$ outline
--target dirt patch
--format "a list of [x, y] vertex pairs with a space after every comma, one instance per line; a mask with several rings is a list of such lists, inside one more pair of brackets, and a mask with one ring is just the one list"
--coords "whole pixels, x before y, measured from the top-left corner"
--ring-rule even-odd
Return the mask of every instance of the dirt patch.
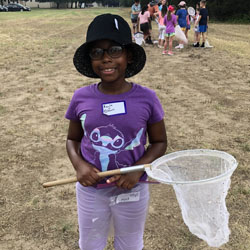
[[[74, 90], [78, 87], [95, 82], [78, 74], [72, 63], [72, 57], [75, 50], [84, 39], [87, 25], [96, 14], [106, 12], [106, 9], [92, 9], [90, 10], [39, 10], [28, 13], [5, 13], [1, 15], [0, 40], [2, 51], [0, 59], [1, 84], [0, 89], [0, 113], [1, 125], [0, 136], [1, 140], [0, 147], [0, 208], [1, 216], [0, 235], [1, 239], [0, 248], [4, 250], [13, 249], [61, 249], [69, 250], [78, 249], [78, 240], [76, 206], [74, 185], [67, 185], [43, 190], [41, 184], [46, 181], [74, 176], [74, 172], [66, 155], [65, 144], [68, 122], [63, 117]], [[155, 89], [164, 107], [169, 144], [167, 153], [184, 149], [201, 148], [215, 149], [225, 151], [235, 156], [240, 164], [232, 177], [232, 181], [227, 200], [227, 206], [230, 213], [230, 242], [219, 249], [250, 249], [250, 218], [249, 203], [250, 185], [249, 181], [250, 123], [250, 76], [249, 25], [227, 25], [212, 23], [209, 27], [209, 42], [215, 47], [211, 49], [196, 49], [189, 45], [181, 51], [174, 50], [174, 57], [161, 55], [161, 49], [149, 46], [145, 47], [148, 59], [146, 66], [142, 72], [130, 80]], [[172, 187], [167, 185], [152, 185], [150, 208], [145, 233], [145, 250], [210, 249], [205, 243], [191, 234], [183, 222], [178, 204]], [[129, 21], [129, 9], [108, 9], [114, 13], [119, 13]], [[155, 23], [153, 37], [158, 37]], [[110, 240], [108, 249], [112, 249]]]

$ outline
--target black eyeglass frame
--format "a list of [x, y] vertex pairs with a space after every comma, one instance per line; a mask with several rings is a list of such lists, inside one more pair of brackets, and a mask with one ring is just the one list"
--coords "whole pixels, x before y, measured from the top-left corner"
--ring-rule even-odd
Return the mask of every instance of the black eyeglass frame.
[[[108, 48], [107, 49], [97, 48], [90, 49], [88, 55], [89, 53], [90, 58], [93, 60], [101, 60], [103, 57], [105, 52], [107, 53], [109, 57], [114, 58], [119, 58], [122, 54], [123, 50], [124, 52], [125, 46], [119, 45], [113, 45]], [[99, 49], [102, 53], [101, 52], [100, 57], [96, 58], [92, 56], [94, 55], [91, 55], [92, 50], [96, 50], [94, 49]], [[118, 52], [120, 53], [116, 55], [115, 56], [111, 54], [111, 51], [109, 51], [113, 48], [116, 47], [116, 48], [118, 47], [122, 49]]]

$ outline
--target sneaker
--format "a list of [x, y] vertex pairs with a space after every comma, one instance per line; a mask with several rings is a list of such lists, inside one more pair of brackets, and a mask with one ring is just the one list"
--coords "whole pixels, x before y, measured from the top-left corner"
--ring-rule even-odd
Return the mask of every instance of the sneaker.
[[164, 55], [168, 54], [166, 50], [165, 49], [162, 53], [162, 55]]
[[175, 49], [180, 49], [180, 44], [176, 46]]
[[184, 47], [184, 45], [182, 44], [180, 44], [180, 49], [183, 49]]
[[170, 50], [167, 54], [171, 56], [173, 56], [173, 52], [171, 51]]
[[199, 47], [199, 42], [194, 45], [192, 46], [195, 47]]
[[158, 48], [162, 48], [160, 49], [164, 48], [164, 46], [158, 45]]
[[201, 46], [202, 47], [204, 48], [205, 47], [205, 43], [203, 42]]

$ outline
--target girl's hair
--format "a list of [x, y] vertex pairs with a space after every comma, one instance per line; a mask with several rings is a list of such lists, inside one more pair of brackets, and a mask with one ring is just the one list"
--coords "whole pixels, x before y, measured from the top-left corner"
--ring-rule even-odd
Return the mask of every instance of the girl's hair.
[[163, 4], [161, 12], [161, 16], [164, 17], [166, 15], [167, 11], [167, 7], [168, 6], [164, 5]]
[[141, 12], [143, 16], [144, 12], [146, 12], [148, 8], [148, 6], [146, 5], [142, 7], [142, 11]]
[[168, 9], [167, 14], [167, 19], [169, 22], [172, 18], [171, 10], [170, 12]]

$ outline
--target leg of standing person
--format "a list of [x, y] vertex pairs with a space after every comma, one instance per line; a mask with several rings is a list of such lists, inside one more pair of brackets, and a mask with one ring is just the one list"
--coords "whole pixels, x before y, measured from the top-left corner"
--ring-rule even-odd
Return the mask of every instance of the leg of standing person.
[[114, 242], [115, 250], [143, 250], [143, 239], [144, 229], [148, 208], [149, 197], [148, 184], [140, 184], [131, 190], [131, 194], [133, 195], [136, 194], [137, 196], [139, 191], [139, 200], [135, 201], [121, 202], [111, 207], [114, 224], [115, 234], [115, 238]]
[[169, 34], [165, 34], [165, 38], [164, 49], [162, 53], [163, 55], [167, 54], [167, 47], [168, 43], [168, 39], [167, 35]]
[[201, 32], [199, 32], [199, 28], [198, 27], [197, 36], [197, 40], [195, 41], [197, 41], [195, 45], [193, 46], [195, 47], [199, 47], [200, 46], [200, 42]]
[[202, 35], [202, 43], [201, 47], [205, 47], [205, 43], [206, 37], [207, 26], [205, 25], [201, 25], [200, 27], [199, 25], [199, 30]]
[[172, 45], [174, 36], [170, 36], [172, 37], [169, 37], [169, 48], [168, 55], [173, 55], [172, 49]]
[[147, 40], [148, 44], [153, 44], [151, 36], [152, 32], [152, 17], [151, 19], [148, 24], [149, 24], [149, 34]]
[[76, 185], [77, 208], [78, 212], [79, 236], [79, 246], [81, 250], [102, 250], [105, 248], [108, 236], [110, 224], [111, 212], [109, 205], [109, 201], [104, 199], [98, 199], [97, 194], [97, 190], [92, 187], [85, 187], [78, 183]]
[[189, 29], [187, 28], [186, 27], [185, 34], [185, 35], [188, 40], [188, 33]]
[[158, 24], [159, 35], [158, 42], [158, 47], [161, 48], [162, 39], [161, 36], [161, 26], [162, 25]]
[[139, 20], [137, 18], [136, 28], [136, 32], [139, 32]]
[[195, 47], [199, 47], [198, 34], [199, 36], [198, 29], [199, 28], [195, 28], [194, 35], [194, 41], [193, 46]]
[[202, 43], [201, 47], [205, 47], [206, 36], [206, 32], [203, 32], [202, 35]]

